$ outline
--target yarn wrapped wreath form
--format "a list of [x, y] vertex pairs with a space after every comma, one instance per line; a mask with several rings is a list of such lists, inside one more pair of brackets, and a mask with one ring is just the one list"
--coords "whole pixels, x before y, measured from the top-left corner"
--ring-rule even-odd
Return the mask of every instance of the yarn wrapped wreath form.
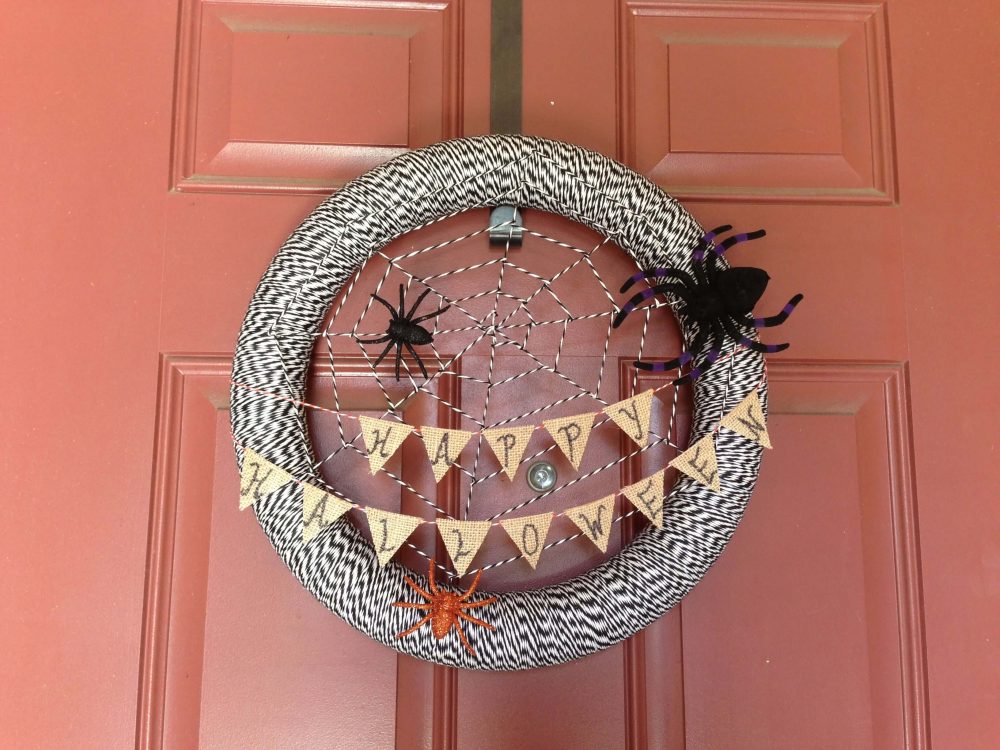
[[[643, 177], [614, 160], [576, 146], [532, 137], [503, 135], [450, 140], [404, 154], [350, 182], [311, 213], [277, 253], [257, 287], [240, 332], [234, 360], [233, 382], [251, 385], [231, 389], [231, 421], [239, 464], [247, 447], [289, 472], [296, 480], [320, 485], [302, 407], [315, 338], [339, 290], [370, 256], [396, 238], [432, 220], [469, 209], [505, 204], [561, 215], [593, 228], [631, 255], [641, 269], [670, 268], [693, 273], [693, 252], [706, 233], [675, 199]], [[744, 513], [758, 476], [762, 447], [737, 433], [721, 429], [716, 435], [716, 459], [722, 489], [715, 491], [682, 475], [667, 495], [661, 529], [650, 525], [614, 557], [576, 578], [534, 590], [490, 593], [497, 600], [477, 612], [495, 627], [466, 629], [474, 654], [456, 638], [436, 639], [427, 627], [401, 639], [395, 636], [413, 625], [413, 611], [392, 605], [413, 596], [406, 574], [426, 591], [430, 582], [393, 562], [381, 567], [371, 544], [346, 518], [334, 523], [309, 544], [303, 543], [301, 493], [294, 481], [257, 502], [254, 511], [271, 544], [302, 584], [321, 602], [355, 628], [389, 647], [441, 665], [488, 670], [518, 670], [562, 663], [610, 647], [650, 624], [678, 602], [700, 579], [723, 550]], [[725, 405], [731, 408], [756, 389], [766, 414], [767, 386], [763, 355], [747, 347], [736, 348], [731, 366], [710, 368], [694, 382], [694, 412], [689, 444], [714, 431]], [[691, 321], [678, 317], [685, 341], [697, 340]]]

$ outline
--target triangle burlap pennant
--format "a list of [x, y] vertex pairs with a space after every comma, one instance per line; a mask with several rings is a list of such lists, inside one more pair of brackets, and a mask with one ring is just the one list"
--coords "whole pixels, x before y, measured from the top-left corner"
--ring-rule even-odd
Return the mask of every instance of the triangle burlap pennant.
[[359, 420], [370, 463], [370, 470], [372, 475], [376, 474], [393, 455], [414, 428], [407, 424], [361, 416]]
[[420, 433], [423, 440], [436, 482], [440, 482], [450, 467], [458, 458], [460, 454], [472, 436], [471, 432], [424, 426], [420, 426]]
[[304, 542], [308, 543], [318, 535], [322, 529], [331, 524], [353, 507], [351, 503], [320, 488], [307, 484], [303, 484], [303, 526], [302, 537]]
[[720, 485], [714, 444], [713, 433], [709, 433], [699, 440], [674, 459], [668, 464], [691, 478], [717, 492], [720, 490]]
[[622, 488], [622, 492], [632, 505], [645, 515], [656, 528], [663, 528], [664, 487], [665, 469], [661, 469], [655, 473], [637, 482]]
[[753, 390], [743, 401], [721, 420], [720, 425], [741, 435], [767, 448], [772, 448], [761, 403], [757, 391]]
[[593, 425], [596, 412], [553, 419], [544, 421], [543, 425], [553, 438], [555, 442], [565, 455], [575, 470], [579, 469]]
[[585, 536], [593, 542], [602, 553], [606, 552], [610, 535], [615, 502], [615, 495], [610, 495], [598, 500], [568, 509], [565, 513], [581, 530]]
[[654, 390], [650, 389], [638, 395], [610, 405], [603, 410], [627, 435], [641, 447], [646, 447], [648, 440]]
[[436, 522], [439, 532], [457, 573], [460, 577], [465, 574], [487, 535], [492, 525], [490, 521], [462, 521], [447, 519], [441, 519]]
[[377, 555], [380, 566], [385, 566], [395, 553], [422, 522], [419, 517], [389, 512], [370, 507], [365, 509], [373, 541], [373, 545]]
[[501, 465], [503, 470], [511, 481], [514, 479], [519, 465], [533, 433], [536, 428], [530, 425], [518, 427], [500, 427], [483, 430], [482, 434], [489, 444]]
[[268, 461], [251, 449], [245, 449], [241, 473], [239, 509], [244, 510], [254, 504], [261, 498], [266, 496], [292, 481], [292, 475]]
[[552, 512], [541, 514], [516, 518], [499, 522], [504, 529], [534, 570], [539, 560], [553, 515]]

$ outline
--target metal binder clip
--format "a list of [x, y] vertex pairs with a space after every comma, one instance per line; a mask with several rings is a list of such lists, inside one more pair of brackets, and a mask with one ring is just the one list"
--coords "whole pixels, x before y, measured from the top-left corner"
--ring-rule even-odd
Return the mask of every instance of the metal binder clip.
[[496, 207], [491, 211], [490, 218], [489, 241], [491, 245], [508, 245], [521, 246], [523, 237], [523, 228], [522, 217], [517, 207], [510, 205], [501, 205]]

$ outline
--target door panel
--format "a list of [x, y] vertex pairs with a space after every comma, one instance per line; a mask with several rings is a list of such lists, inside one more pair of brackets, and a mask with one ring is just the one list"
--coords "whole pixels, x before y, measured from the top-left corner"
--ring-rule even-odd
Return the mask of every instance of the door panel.
[[[682, 199], [702, 224], [768, 229], [767, 239], [732, 250], [735, 263], [763, 266], [773, 278], [759, 309], [775, 310], [800, 289], [807, 297], [788, 323], [764, 337], [793, 342], [789, 353], [770, 358], [773, 451], [766, 454], [758, 491], [731, 546], [685, 602], [629, 642], [576, 663], [514, 675], [458, 672], [397, 655], [352, 630], [301, 589], [270, 548], [250, 514], [239, 514], [227, 413], [231, 351], [247, 302], [275, 249], [328, 191], [406, 148], [489, 130], [490, 10], [488, 2], [168, 0], [78, 9], [22, 4], [4, 9], [0, 133], [11, 186], [0, 212], [9, 283], [0, 305], [8, 367], [0, 371], [7, 538], [0, 574], [0, 745], [7, 747], [338, 747], [821, 748], [993, 748], [998, 734], [996, 638], [997, 468], [989, 452], [995, 349], [981, 345], [999, 315], [986, 245], [997, 196], [992, 111], [993, 4], [971, 1], [956, 15], [939, 3], [562, 0], [524, 3], [524, 132], [574, 141], [617, 157]], [[511, 564], [484, 575], [486, 587], [514, 588], [565, 579], [601, 559], [588, 545], [568, 543], [546, 553], [536, 575]], [[454, 475], [435, 488], [416, 441], [397, 456], [393, 468], [456, 515], [464, 514], [465, 487]], [[390, 509], [425, 515], [428, 506], [393, 482], [352, 473], [352, 490]], [[632, 376], [630, 344], [613, 338], [605, 388], [621, 397], [660, 381]], [[346, 408], [372, 414], [380, 395], [356, 349], [342, 393]], [[398, 558], [417, 571], [445, 552], [429, 527]], [[425, 398], [408, 406], [408, 421], [456, 426], [454, 413]], [[394, 243], [391, 254], [456, 227], [485, 225], [484, 211]], [[585, 378], [595, 361], [586, 336], [567, 348], [567, 368]], [[677, 352], [676, 331], [664, 316], [650, 337], [655, 357]], [[482, 403], [477, 388], [453, 378], [438, 384], [451, 402]], [[586, 244], [593, 234], [550, 217], [532, 217], [551, 233]], [[337, 436], [328, 414], [310, 415], [320, 452]], [[622, 484], [670, 458], [651, 451], [647, 461], [623, 464]], [[316, 364], [310, 394], [328, 404], [331, 372]], [[480, 560], [510, 556], [511, 542], [492, 532]], [[611, 538], [614, 552], [642, 527], [629, 518]], [[610, 460], [622, 447], [595, 435], [594, 454]], [[556, 342], [544, 331], [531, 346], [551, 354]], [[533, 239], [519, 253], [547, 262]], [[479, 351], [462, 363], [470, 371], [486, 366]], [[613, 285], [623, 270], [612, 261], [603, 273]], [[684, 403], [674, 430], [688, 429]]]

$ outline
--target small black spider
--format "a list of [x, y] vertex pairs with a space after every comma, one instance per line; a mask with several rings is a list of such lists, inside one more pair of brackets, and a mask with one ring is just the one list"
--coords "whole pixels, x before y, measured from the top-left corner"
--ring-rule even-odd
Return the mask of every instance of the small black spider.
[[408, 312], [404, 314], [404, 284], [399, 285], [399, 307], [398, 312], [384, 299], [375, 294], [371, 295], [373, 299], [385, 306], [391, 313], [391, 319], [384, 336], [370, 340], [357, 339], [362, 345], [388, 343], [374, 363], [373, 368], [378, 366], [392, 348], [396, 346], [395, 371], [395, 380], [400, 381], [400, 366], [402, 358], [402, 349], [404, 345], [418, 365], [424, 378], [429, 377], [426, 368], [413, 346], [430, 344], [433, 339], [431, 333], [418, 324], [436, 317], [450, 308], [450, 305], [417, 318], [412, 317], [418, 307], [431, 290], [430, 288], [424, 290]]
[[766, 345], [750, 339], [743, 331], [777, 326], [783, 323], [804, 296], [796, 294], [777, 315], [766, 317], [751, 317], [753, 308], [762, 295], [770, 278], [763, 269], [748, 267], [722, 268], [717, 261], [733, 244], [766, 236], [764, 230], [732, 235], [717, 246], [713, 242], [719, 234], [732, 230], [732, 226], [724, 225], [716, 228], [706, 234], [694, 249], [694, 276], [677, 268], [658, 268], [638, 273], [629, 278], [619, 291], [624, 292], [639, 280], [671, 278], [680, 283], [663, 283], [649, 288], [632, 297], [614, 318], [613, 327], [617, 328], [639, 304], [657, 294], [668, 293], [678, 297], [683, 303], [678, 313], [697, 322], [698, 331], [690, 348], [673, 360], [660, 363], [635, 362], [635, 367], [649, 371], [662, 372], [685, 366], [697, 357], [711, 336], [712, 344], [702, 363], [694, 367], [684, 376], [674, 381], [675, 386], [692, 381], [705, 373], [721, 355], [727, 335], [749, 349], [764, 353], [778, 352], [788, 348], [789, 344]]

